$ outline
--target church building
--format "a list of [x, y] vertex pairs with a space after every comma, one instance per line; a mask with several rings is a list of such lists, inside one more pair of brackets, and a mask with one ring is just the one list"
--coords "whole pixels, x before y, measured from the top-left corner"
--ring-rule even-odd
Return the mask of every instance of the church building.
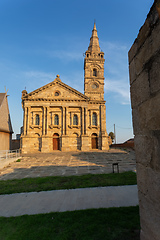
[[25, 90], [22, 91], [22, 105], [24, 113], [23, 124], [23, 133], [21, 137], [21, 145], [22, 153], [41, 152], [52, 152], [57, 150], [64, 151], [75, 151], [79, 150], [83, 151], [100, 150], [108, 150], [109, 146], [108, 142], [109, 138], [106, 129], [106, 110], [104, 98], [104, 52], [100, 51], [99, 41], [95, 23], [94, 26], [88, 49], [85, 53], [84, 66], [84, 94], [67, 85], [61, 80], [59, 74], [52, 82], [29, 93]]

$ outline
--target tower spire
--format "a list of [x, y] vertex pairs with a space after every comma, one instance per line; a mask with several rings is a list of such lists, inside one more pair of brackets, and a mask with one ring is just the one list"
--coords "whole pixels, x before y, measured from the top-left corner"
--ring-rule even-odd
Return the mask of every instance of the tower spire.
[[100, 52], [99, 39], [97, 33], [96, 24], [94, 19], [94, 26], [92, 31], [92, 35], [90, 39], [90, 43], [88, 49], [89, 52], [93, 53], [94, 52], [95, 53]]
[[104, 53], [101, 51], [100, 50], [99, 41], [97, 33], [96, 24], [94, 20], [94, 27], [93, 25], [92, 35], [90, 39], [90, 43], [88, 49], [85, 53], [84, 68], [85, 72], [84, 73], [84, 92], [86, 96], [90, 97], [90, 99], [103, 100], [104, 100], [104, 61], [105, 61], [104, 57]]

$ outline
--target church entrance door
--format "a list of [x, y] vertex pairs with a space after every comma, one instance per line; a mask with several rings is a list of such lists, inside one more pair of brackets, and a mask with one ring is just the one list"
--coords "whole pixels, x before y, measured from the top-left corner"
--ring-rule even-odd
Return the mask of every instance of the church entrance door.
[[53, 136], [53, 150], [60, 150], [59, 147], [59, 134], [55, 133]]
[[92, 136], [92, 149], [98, 149], [98, 139], [97, 134], [93, 133]]

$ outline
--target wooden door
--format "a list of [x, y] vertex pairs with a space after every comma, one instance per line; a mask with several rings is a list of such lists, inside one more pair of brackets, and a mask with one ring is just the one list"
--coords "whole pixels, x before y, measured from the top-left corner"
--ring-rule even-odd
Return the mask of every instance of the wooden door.
[[98, 140], [97, 136], [92, 136], [92, 149], [98, 149]]
[[59, 138], [58, 134], [54, 134], [53, 139], [53, 150], [59, 150]]

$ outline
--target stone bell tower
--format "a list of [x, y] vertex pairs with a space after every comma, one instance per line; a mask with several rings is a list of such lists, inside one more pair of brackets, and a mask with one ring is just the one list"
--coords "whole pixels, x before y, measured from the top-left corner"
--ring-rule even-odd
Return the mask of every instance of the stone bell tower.
[[93, 100], [104, 100], [104, 54], [105, 53], [100, 50], [99, 41], [99, 39], [97, 33], [96, 25], [94, 22], [94, 27], [92, 31], [92, 35], [90, 39], [90, 43], [88, 49], [85, 53], [84, 68], [84, 94], [88, 97]]

